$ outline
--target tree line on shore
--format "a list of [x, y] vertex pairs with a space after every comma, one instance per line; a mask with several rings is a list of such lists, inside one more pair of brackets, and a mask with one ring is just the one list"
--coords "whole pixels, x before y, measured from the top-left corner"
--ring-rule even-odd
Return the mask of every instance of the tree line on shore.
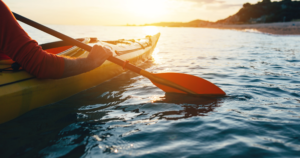
[[261, 2], [259, 2], [255, 4], [245, 3], [241, 9], [234, 15], [228, 17], [228, 18], [221, 20], [219, 20], [215, 23], [220, 24], [239, 24], [260, 23], [282, 22], [287, 22], [300, 19], [300, 1], [295, 1], [287, 0], [277, 1], [271, 2], [271, 0], [264, 0]]

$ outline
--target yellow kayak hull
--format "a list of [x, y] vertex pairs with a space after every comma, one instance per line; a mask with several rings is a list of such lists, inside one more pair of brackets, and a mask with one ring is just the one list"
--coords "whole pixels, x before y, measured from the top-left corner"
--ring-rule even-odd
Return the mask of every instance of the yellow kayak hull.
[[[107, 61], [99, 67], [83, 74], [61, 79], [52, 79], [42, 80], [34, 78], [31, 75], [24, 71], [18, 72], [0, 72], [0, 84], [5, 86], [0, 86], [0, 124], [9, 121], [33, 109], [49, 104], [57, 102], [73, 95], [87, 89], [98, 85], [124, 72], [123, 68], [111, 62]], [[144, 47], [142, 42], [129, 44], [119, 44], [115, 45], [111, 44], [107, 44], [119, 52], [125, 52], [129, 49], [134, 50], [129, 53], [121, 53], [117, 57], [123, 60], [128, 60], [131, 64], [138, 65], [150, 58], [159, 38], [160, 34], [159, 34], [146, 38], [145, 41], [150, 41]], [[88, 55], [87, 53], [80, 49], [76, 52], [80, 57]], [[13, 81], [6, 85], [5, 84], [9, 81]], [[19, 81], [21, 82], [15, 82], [15, 80]]]

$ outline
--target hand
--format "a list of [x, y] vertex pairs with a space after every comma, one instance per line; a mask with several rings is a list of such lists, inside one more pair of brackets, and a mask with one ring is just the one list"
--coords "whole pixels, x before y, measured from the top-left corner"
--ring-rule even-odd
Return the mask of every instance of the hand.
[[113, 53], [110, 49], [105, 47], [101, 45], [94, 45], [92, 49], [87, 58], [88, 58], [92, 60], [102, 58], [108, 59], [107, 58], [113, 55]]
[[73, 58], [75, 59], [64, 57], [64, 66], [65, 64], [63, 76], [60, 78], [63, 78], [80, 74], [86, 72], [87, 72], [98, 67], [104, 63], [106, 59], [113, 55], [113, 51], [109, 48], [104, 47], [100, 45], [95, 45], [92, 49], [87, 58]]
[[113, 53], [111, 49], [101, 45], [94, 45], [92, 49], [87, 58], [88, 60], [88, 62], [92, 62], [97, 67], [101, 65], [106, 59], [113, 55]]

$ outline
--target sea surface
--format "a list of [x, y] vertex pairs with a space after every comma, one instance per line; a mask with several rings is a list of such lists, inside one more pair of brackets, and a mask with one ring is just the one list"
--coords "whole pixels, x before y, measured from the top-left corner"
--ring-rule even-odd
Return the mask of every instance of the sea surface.
[[[176, 72], [194, 75], [206, 79], [220, 87], [228, 94], [224, 97], [194, 97], [171, 94], [166, 94], [147, 79], [132, 72], [126, 72], [104, 83], [56, 103], [33, 110], [12, 121], [0, 125], [0, 157], [26, 157], [30, 158], [41, 157], [49, 158], [56, 157], [80, 157], [84, 158], [131, 157], [149, 158], [153, 157], [212, 158], [248, 158], [275, 158], [279, 157], [290, 158], [300, 157], [300, 36], [271, 35], [249, 30], [241, 31], [198, 28], [178, 28], [158, 27], [161, 37], [159, 41], [152, 60], [146, 62], [141, 67], [152, 72]], [[154, 28], [111, 26], [69, 26], [47, 25], [74, 38], [87, 37], [97, 37], [101, 40], [108, 40], [140, 38], [145, 36], [147, 31]], [[58, 40], [51, 36], [24, 25], [22, 25], [32, 38], [36, 39], [40, 44]]]

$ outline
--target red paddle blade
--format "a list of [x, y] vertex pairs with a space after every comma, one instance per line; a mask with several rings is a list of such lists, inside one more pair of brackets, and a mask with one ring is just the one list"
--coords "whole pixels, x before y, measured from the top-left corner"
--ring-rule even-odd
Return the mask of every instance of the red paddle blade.
[[[156, 74], [152, 74], [156, 76], [172, 82], [190, 90], [193, 91], [198, 94], [213, 95], [226, 95], [226, 93], [221, 89], [212, 83], [204, 79], [192, 75], [177, 73], [160, 73]], [[151, 80], [152, 83], [161, 89], [166, 92], [181, 93], [187, 94], [187, 93], [171, 87], [167, 86], [154, 82]]]

